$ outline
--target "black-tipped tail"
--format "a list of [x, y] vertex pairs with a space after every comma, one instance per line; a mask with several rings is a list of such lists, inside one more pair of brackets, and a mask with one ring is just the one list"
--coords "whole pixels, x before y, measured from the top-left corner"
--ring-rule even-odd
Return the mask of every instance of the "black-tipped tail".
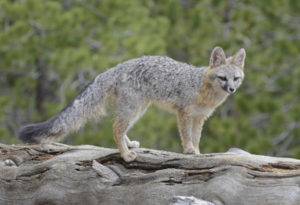
[[51, 128], [53, 123], [50, 121], [45, 121], [45, 122], [34, 124], [27, 125], [21, 128], [18, 133], [18, 137], [22, 142], [29, 143], [39, 143], [44, 139], [45, 139], [50, 136], [53, 136], [53, 134], [51, 134]]

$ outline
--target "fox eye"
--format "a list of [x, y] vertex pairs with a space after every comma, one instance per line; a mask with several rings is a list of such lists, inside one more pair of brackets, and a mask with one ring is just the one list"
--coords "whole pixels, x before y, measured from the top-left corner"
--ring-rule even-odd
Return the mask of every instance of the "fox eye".
[[227, 81], [227, 78], [224, 76], [218, 76], [218, 78], [222, 81]]
[[234, 79], [232, 80], [236, 81], [240, 79], [240, 77], [234, 77]]

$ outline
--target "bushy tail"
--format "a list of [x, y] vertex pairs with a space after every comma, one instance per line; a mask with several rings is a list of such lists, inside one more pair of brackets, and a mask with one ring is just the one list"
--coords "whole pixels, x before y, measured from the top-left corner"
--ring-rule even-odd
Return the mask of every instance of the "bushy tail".
[[70, 132], [79, 129], [88, 119], [104, 114], [105, 103], [114, 82], [115, 81], [113, 75], [109, 69], [108, 71], [97, 76], [91, 83], [87, 85], [73, 101], [68, 105], [59, 113], [50, 119], [44, 122], [29, 125], [22, 127], [19, 131], [18, 136], [21, 141], [28, 143], [38, 143], [52, 141], [58, 141]]
[[21, 141], [27, 143], [39, 143], [43, 141], [47, 140], [51, 141], [52, 139], [54, 141], [63, 135], [64, 133], [62, 132], [63, 130], [56, 132], [53, 131], [54, 118], [51, 118], [50, 120], [43, 122], [40, 123], [27, 125], [23, 127], [19, 130], [18, 136]]

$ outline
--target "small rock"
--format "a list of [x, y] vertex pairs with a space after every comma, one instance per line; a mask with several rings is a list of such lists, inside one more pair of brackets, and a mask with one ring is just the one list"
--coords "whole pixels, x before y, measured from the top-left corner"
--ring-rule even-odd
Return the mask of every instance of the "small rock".
[[16, 164], [13, 160], [9, 159], [6, 159], [4, 162], [6, 166], [16, 166]]
[[205, 200], [199, 199], [193, 196], [175, 196], [173, 200], [173, 203], [170, 205], [216, 205], [213, 203]]

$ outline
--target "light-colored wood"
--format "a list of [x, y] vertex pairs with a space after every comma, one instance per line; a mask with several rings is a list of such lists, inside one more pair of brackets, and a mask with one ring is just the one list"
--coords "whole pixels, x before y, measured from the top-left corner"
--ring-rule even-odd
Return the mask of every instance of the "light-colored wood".
[[118, 204], [143, 204], [147, 205], [166, 204], [180, 204], [251, 205], [300, 205], [300, 160], [253, 155], [239, 149], [231, 149], [225, 153], [197, 155], [189, 155], [146, 149], [134, 149], [138, 155], [135, 161], [127, 163], [121, 159], [117, 150], [86, 145], [82, 146], [72, 146], [55, 143], [54, 144], [32, 145], [0, 145], [0, 204], [107, 204], [111, 205]]

